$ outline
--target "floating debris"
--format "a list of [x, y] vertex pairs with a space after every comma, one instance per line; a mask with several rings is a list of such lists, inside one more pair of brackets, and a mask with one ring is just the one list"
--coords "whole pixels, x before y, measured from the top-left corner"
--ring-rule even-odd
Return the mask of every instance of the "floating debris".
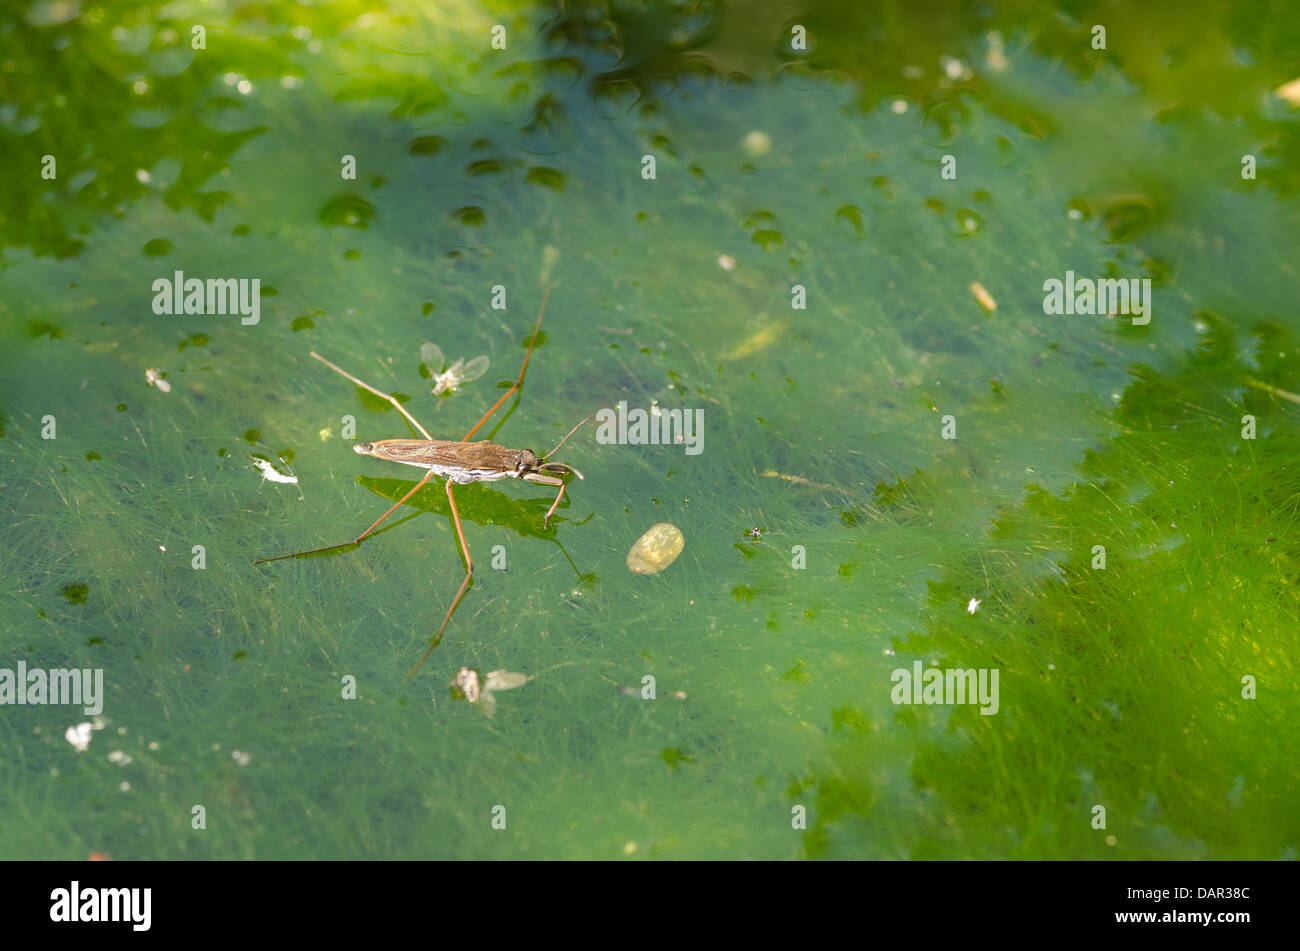
[[967, 81], [973, 77], [973, 70], [961, 60], [943, 54], [940, 58], [941, 66], [946, 77], [953, 81]]
[[761, 474], [765, 477], [777, 478], [794, 483], [824, 490], [836, 490], [833, 486], [821, 483], [817, 483], [797, 475], [782, 473], [772, 470], [766, 470]]
[[450, 688], [453, 699], [464, 699], [476, 707], [486, 716], [490, 718], [495, 715], [497, 704], [494, 696], [495, 692], [521, 687], [533, 678], [525, 674], [500, 670], [491, 671], [484, 677], [476, 669], [462, 667], [450, 683]]
[[455, 392], [460, 385], [477, 379], [485, 373], [489, 365], [489, 359], [486, 355], [474, 358], [467, 363], [462, 357], [449, 367], [441, 350], [435, 343], [425, 343], [420, 350], [421, 362], [428, 370], [434, 380], [433, 395]]
[[[644, 698], [644, 688], [629, 686], [619, 686], [616, 689], [619, 694], [626, 696], [635, 696]], [[688, 695], [683, 691], [677, 690], [663, 695], [665, 699], [686, 700]]]
[[738, 265], [734, 257], [724, 254], [718, 257], [717, 262], [720, 268], [728, 272], [735, 271]]
[[263, 479], [279, 483], [297, 485], [299, 481], [297, 477], [292, 475], [287, 475], [276, 470], [272, 463], [268, 460], [257, 457], [249, 457], [256, 467], [261, 471]]
[[985, 55], [985, 63], [992, 71], [999, 72], [1005, 71], [1009, 64], [1004, 51], [1004, 42], [1000, 32], [994, 31], [987, 34], [987, 39], [989, 47]]
[[68, 728], [65, 732], [65, 739], [79, 752], [86, 751], [92, 738], [92, 724], [88, 722], [83, 722]]
[[1300, 395], [1278, 388], [1253, 378], [1246, 378], [1247, 384], [1269, 393], [1273, 395], [1296, 403], [1300, 403]]
[[753, 527], [748, 533], [748, 537], [752, 540], [760, 540], [762, 537], [762, 531], [760, 527]]
[[1294, 106], [1300, 106], [1300, 77], [1281, 86], [1275, 90], [1275, 95]]
[[776, 321], [752, 335], [730, 351], [723, 355], [723, 359], [731, 360], [744, 358], [769, 346], [779, 338], [785, 331], [785, 324], [780, 321]]
[[971, 598], [968, 603], [966, 609], [969, 614], [974, 615], [978, 609], [982, 602], [979, 599]]
[[991, 313], [997, 310], [997, 303], [990, 293], [978, 282], [972, 282], [970, 285], [970, 291], [982, 308], [987, 312]]
[[672, 564], [684, 549], [684, 536], [677, 527], [669, 523], [659, 523], [653, 526], [634, 543], [627, 556], [627, 566], [632, 572], [640, 574], [655, 574], [664, 570]]
[[748, 133], [741, 141], [741, 149], [749, 158], [759, 158], [768, 154], [772, 148], [772, 139], [770, 135], [760, 130], [755, 130]]
[[238, 750], [232, 750], [232, 758], [239, 766], [244, 767], [248, 766], [251, 762], [252, 756], [246, 752]]
[[158, 369], [148, 368], [145, 373], [147, 384], [152, 387], [155, 386], [162, 392], [167, 393], [172, 389], [170, 383], [164, 379], [162, 374]]

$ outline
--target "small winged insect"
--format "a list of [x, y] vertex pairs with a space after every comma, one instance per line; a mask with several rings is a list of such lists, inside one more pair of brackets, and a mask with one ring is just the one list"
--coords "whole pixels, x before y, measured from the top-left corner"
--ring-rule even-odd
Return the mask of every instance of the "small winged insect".
[[477, 379], [485, 373], [489, 365], [489, 359], [486, 355], [473, 358], [467, 362], [463, 358], [448, 366], [440, 348], [435, 343], [424, 343], [420, 351], [421, 361], [428, 370], [434, 382], [432, 393], [438, 395], [454, 392], [460, 385]]
[[474, 669], [462, 667], [450, 683], [450, 688], [453, 699], [465, 699], [475, 706], [491, 719], [496, 713], [496, 701], [493, 692], [518, 688], [528, 682], [532, 678], [521, 673], [498, 670], [489, 672], [485, 677]]

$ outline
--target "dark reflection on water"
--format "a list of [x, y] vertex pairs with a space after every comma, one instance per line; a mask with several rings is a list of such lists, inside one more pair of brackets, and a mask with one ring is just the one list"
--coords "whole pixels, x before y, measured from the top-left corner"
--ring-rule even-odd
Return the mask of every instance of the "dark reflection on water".
[[[1284, 77], [1289, 51], [1300, 46], [1300, 18], [1270, 6], [1270, 29], [1262, 36], [1246, 5], [1226, 10], [1212, 3], [1107, 5], [1107, 49], [1094, 49], [1088, 13], [1062, 17], [1054, 7], [1028, 1], [958, 5], [942, 2], [864, 4], [848, 0], [769, 3], [550, 3], [523, 5], [538, 32], [514, 40], [527, 45], [528, 59], [497, 67], [486, 49], [474, 65], [516, 80], [512, 96], [531, 103], [519, 131], [544, 138], [568, 127], [562, 91], [581, 82], [602, 114], [621, 116], [634, 108], [654, 111], [682, 88], [799, 73], [842, 76], [856, 84], [856, 104], [865, 111], [900, 97], [921, 104], [936, 144], [969, 119], [965, 95], [987, 101], [992, 111], [1036, 136], [1052, 135], [1054, 121], [1014, 89], [1014, 76], [1000, 77], [998, 58], [1027, 42], [1083, 80], [1100, 68], [1123, 70], [1135, 83], [1161, 83], [1169, 122], [1191, 107], [1249, 123], [1260, 139], [1268, 186], [1293, 193], [1300, 185], [1296, 124], [1255, 114], [1251, 77], [1273, 89]], [[233, 5], [225, 16], [209, 14], [207, 49], [193, 50], [192, 22], [163, 16], [176, 8], [162, 3], [125, 8], [45, 2], [0, 10], [0, 172], [10, 184], [0, 195], [5, 247], [28, 247], [37, 255], [76, 256], [99, 216], [125, 214], [129, 203], [159, 189], [168, 207], [210, 220], [230, 195], [215, 185], [239, 148], [267, 129], [248, 89], [296, 84], [344, 39], [364, 5], [346, 2], [309, 7], [286, 1]], [[399, 72], [367, 64], [342, 80], [332, 98], [339, 103], [383, 101], [393, 121], [447, 120], [450, 97], [412, 58], [412, 69]], [[1176, 36], [1153, 53], [1146, 42], [1153, 17], [1167, 30], [1171, 22], [1156, 7], [1203, 32], [1221, 32], [1226, 56], [1211, 64], [1176, 55]], [[1113, 200], [1104, 215], [1116, 241], [1129, 241], [1151, 221], [1152, 196], [1135, 195]], [[365, 228], [375, 210], [365, 193], [347, 188], [320, 207], [320, 223]], [[432, 158], [446, 149], [446, 136], [426, 128], [409, 139], [410, 154]], [[541, 165], [527, 172], [528, 182], [561, 191], [564, 174]], [[500, 160], [486, 157], [462, 169], [466, 180], [503, 170]], [[454, 214], [463, 224], [482, 224], [485, 211], [470, 203]], [[842, 218], [857, 235], [863, 230], [848, 205]]]

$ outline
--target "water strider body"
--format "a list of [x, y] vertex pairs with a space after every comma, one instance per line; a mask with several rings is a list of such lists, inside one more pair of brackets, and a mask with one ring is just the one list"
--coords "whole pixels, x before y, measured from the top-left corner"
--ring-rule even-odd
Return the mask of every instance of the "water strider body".
[[553, 472], [560, 476], [571, 473], [582, 479], [582, 474], [572, 466], [562, 463], [545, 461], [531, 450], [512, 449], [486, 440], [474, 442], [461, 442], [427, 439], [389, 439], [358, 444], [352, 448], [359, 454], [422, 468], [455, 484], [495, 481], [505, 478], [517, 478], [536, 483], [560, 487], [560, 493], [543, 521], [546, 525], [563, 495], [564, 483], [562, 478], [546, 474]]

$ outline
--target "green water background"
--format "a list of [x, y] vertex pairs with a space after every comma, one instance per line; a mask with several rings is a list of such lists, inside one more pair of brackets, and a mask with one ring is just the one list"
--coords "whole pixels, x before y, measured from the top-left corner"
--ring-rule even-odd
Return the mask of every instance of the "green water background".
[[[63, 737], [78, 708], [0, 707], [0, 856], [15, 858], [561, 857], [1296, 858], [1298, 457], [1296, 266], [1300, 112], [1273, 91], [1300, 75], [1300, 18], [1288, 4], [587, 4], [243, 3], [98, 6], [61, 0], [0, 14], [1, 233], [0, 666], [103, 667], [108, 695], [90, 747], [80, 754]], [[434, 435], [458, 438], [515, 375], [544, 287], [556, 285], [523, 393], [492, 438], [543, 452], [582, 416], [617, 403], [705, 409], [704, 447], [600, 445], [588, 427], [558, 455], [584, 472], [546, 531], [547, 491], [514, 483], [456, 490], [477, 576], [444, 641], [412, 684], [402, 680], [436, 628], [462, 574], [441, 484], [421, 492], [400, 524], [349, 554], [252, 566], [252, 559], [349, 539], [412, 485], [411, 471], [356, 456], [338, 431], [351, 414], [360, 440], [409, 435], [397, 413], [308, 358], [313, 349], [401, 398]], [[1153, 321], [1044, 315], [1042, 283], [1066, 273], [1152, 279]], [[262, 320], [154, 315], [152, 281], [174, 273], [262, 279]], [[1000, 711], [892, 704], [890, 672], [914, 663], [1000, 669]], [[446, 691], [460, 665], [533, 674], [490, 721]], [[638, 535], [662, 520], [681, 526], [687, 547], [663, 575], [633, 576], [624, 557]], [[418, 358], [425, 340], [454, 357], [490, 356], [487, 376], [436, 400]], [[297, 475], [298, 486], [260, 481], [254, 453]], [[618, 691], [652, 675], [659, 700]], [[146, 385], [147, 368], [165, 372], [170, 393]], [[193, 24], [206, 24], [206, 51], [188, 46]], [[973, 281], [997, 299], [991, 314], [974, 299]], [[340, 178], [341, 156], [357, 157], [356, 181]], [[807, 26], [808, 50], [790, 48], [794, 25]]]

